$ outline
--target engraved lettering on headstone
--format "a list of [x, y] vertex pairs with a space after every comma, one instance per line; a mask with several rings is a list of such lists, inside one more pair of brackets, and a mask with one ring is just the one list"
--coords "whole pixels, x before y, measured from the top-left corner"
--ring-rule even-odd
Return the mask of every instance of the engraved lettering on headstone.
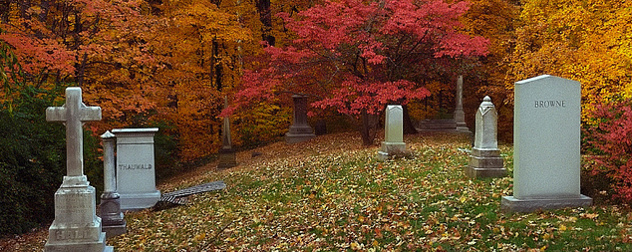
[[566, 108], [566, 101], [564, 100], [556, 100], [540, 101], [536, 100], [535, 103], [535, 108]]

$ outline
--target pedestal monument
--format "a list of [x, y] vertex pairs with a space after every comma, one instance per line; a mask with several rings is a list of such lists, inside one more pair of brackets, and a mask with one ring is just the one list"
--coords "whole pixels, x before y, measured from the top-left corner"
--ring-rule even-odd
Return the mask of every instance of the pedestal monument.
[[114, 148], [115, 142], [115, 135], [108, 131], [106, 131], [101, 137], [103, 142], [104, 164], [104, 191], [101, 196], [100, 209], [100, 216], [102, 220], [103, 229], [106, 233], [107, 238], [126, 233], [126, 222], [120, 207], [120, 196], [116, 189], [115, 162]]
[[116, 166], [117, 182], [116, 187], [120, 197], [122, 210], [140, 210], [152, 207], [157, 203], [161, 196], [160, 191], [156, 189], [155, 170], [154, 137], [159, 128], [127, 128], [123, 129], [113, 129], [112, 132], [116, 137], [116, 150], [117, 155]]
[[286, 134], [286, 142], [291, 144], [292, 143], [296, 143], [306, 141], [315, 137], [314, 131], [310, 126], [307, 121], [307, 96], [299, 95], [293, 95], [294, 108], [293, 115], [293, 123]]
[[82, 101], [82, 93], [80, 87], [68, 87], [66, 91], [66, 103], [61, 107], [48, 107], [46, 111], [46, 121], [64, 122], [66, 126], [67, 158], [67, 175], [63, 177], [62, 185], [55, 194], [55, 219], [49, 229], [49, 235], [45, 247], [45, 251], [75, 251], [80, 252], [113, 251], [113, 247], [106, 246], [105, 241], [106, 233], [102, 231], [101, 219], [96, 214], [96, 203], [95, 188], [91, 186], [83, 172], [83, 134], [82, 123], [86, 121], [96, 121], [101, 120], [101, 108], [93, 106], [87, 107]]
[[470, 159], [469, 164], [466, 168], [466, 175], [473, 178], [482, 177], [501, 177], [507, 174], [503, 164], [503, 160], [500, 156], [500, 150], [498, 149], [497, 136], [497, 119], [498, 117], [496, 109], [489, 96], [485, 96], [476, 113], [476, 126], [475, 131], [474, 146], [470, 155]]

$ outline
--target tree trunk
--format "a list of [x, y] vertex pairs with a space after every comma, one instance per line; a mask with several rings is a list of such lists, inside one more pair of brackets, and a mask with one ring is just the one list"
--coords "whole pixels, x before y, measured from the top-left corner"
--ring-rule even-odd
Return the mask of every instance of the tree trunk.
[[374, 144], [374, 140], [377, 132], [376, 130], [377, 120], [378, 116], [370, 114], [363, 110], [361, 116], [359, 123], [359, 131], [361, 135], [364, 146], [370, 146]]
[[410, 117], [409, 111], [407, 105], [402, 105], [403, 109], [403, 133], [406, 134], [417, 134], [418, 132], [415, 127]]

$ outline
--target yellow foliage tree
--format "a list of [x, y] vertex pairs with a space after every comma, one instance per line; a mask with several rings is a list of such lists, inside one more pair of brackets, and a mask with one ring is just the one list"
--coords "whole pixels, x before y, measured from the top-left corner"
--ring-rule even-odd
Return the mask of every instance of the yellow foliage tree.
[[507, 89], [513, 90], [513, 82], [543, 74], [551, 74], [578, 81], [582, 83], [582, 120], [586, 122], [588, 113], [594, 109], [594, 104], [617, 97], [629, 98], [632, 94], [632, 1], [577, 0], [528, 0], [524, 5], [518, 23], [515, 50], [511, 56], [510, 70], [507, 80]]

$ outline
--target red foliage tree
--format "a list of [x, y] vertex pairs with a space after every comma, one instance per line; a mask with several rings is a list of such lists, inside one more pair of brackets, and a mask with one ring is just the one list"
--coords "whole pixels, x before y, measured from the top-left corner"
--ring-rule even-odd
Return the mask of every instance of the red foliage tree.
[[442, 0], [341, 0], [329, 1], [300, 12], [294, 17], [287, 13], [278, 14], [285, 22], [285, 26], [296, 35], [292, 45], [282, 48], [267, 46], [259, 68], [245, 72], [241, 89], [236, 94], [236, 107], [262, 99], [267, 100], [283, 93], [296, 93], [312, 95], [312, 107], [323, 109], [334, 109], [355, 121], [366, 145], [373, 144], [378, 115], [388, 103], [405, 104], [414, 99], [422, 99], [430, 94], [420, 83], [424, 76], [423, 68], [435, 67], [445, 61], [462, 57], [473, 57], [486, 55], [488, 42], [485, 38], [470, 36], [460, 32], [461, 25], [458, 19], [468, 8], [468, 2], [447, 3]]
[[595, 155], [591, 156], [592, 160], [596, 161], [597, 166], [592, 169], [593, 175], [604, 174], [612, 180], [612, 188], [615, 192], [614, 197], [628, 202], [632, 200], [632, 100], [628, 100], [598, 105], [589, 118], [595, 118], [593, 122], [588, 123], [585, 133], [585, 137]]

